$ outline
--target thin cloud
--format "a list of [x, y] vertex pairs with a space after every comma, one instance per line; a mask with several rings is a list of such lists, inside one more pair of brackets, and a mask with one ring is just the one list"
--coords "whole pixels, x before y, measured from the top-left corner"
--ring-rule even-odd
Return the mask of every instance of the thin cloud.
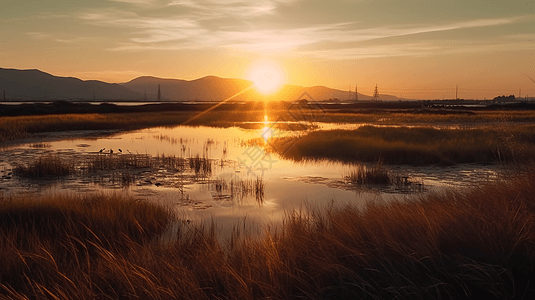
[[535, 50], [535, 44], [530, 42], [517, 42], [513, 43], [505, 37], [496, 41], [465, 43], [459, 48], [459, 42], [455, 40], [443, 41], [439, 44], [428, 42], [406, 43], [398, 43], [375, 45], [364, 45], [352, 48], [344, 48], [325, 50], [299, 51], [300, 57], [305, 57], [335, 60], [361, 59], [370, 58], [392, 57], [411, 56], [423, 57], [428, 56], [452, 54], [487, 53], [493, 53], [510, 51], [512, 47], [516, 50]]
[[[332, 59], [416, 55], [426, 55], [459, 51], [473, 51], [479, 47], [464, 44], [459, 48], [459, 42], [454, 42], [455, 47], [449, 48], [445, 45], [417, 39], [410, 43], [401, 44], [388, 39], [421, 34], [430, 34], [448, 31], [506, 25], [516, 23], [526, 18], [522, 17], [475, 19], [466, 21], [437, 24], [405, 24], [398, 26], [388, 26], [365, 28], [365, 24], [356, 22], [344, 22], [329, 24], [320, 24], [304, 27], [296, 27], [290, 23], [277, 25], [280, 29], [257, 29], [265, 26], [255, 26], [257, 16], [269, 17], [276, 14], [281, 5], [294, 3], [298, 0], [283, 1], [279, 0], [203, 0], [199, 1], [183, 0], [162, 1], [154, 0], [110, 0], [117, 2], [124, 2], [136, 5], [142, 4], [169, 7], [165, 17], [144, 15], [140, 12], [120, 10], [111, 8], [105, 11], [89, 12], [78, 15], [79, 19], [93, 25], [123, 28], [130, 31], [130, 37], [106, 49], [113, 51], [139, 51], [197, 49], [225, 49], [234, 51], [291, 53], [297, 56], [308, 56]], [[362, 47], [361, 42], [379, 41], [381, 45], [369, 45]]]
[[32, 38], [34, 39], [43, 40], [48, 40], [53, 39], [54, 35], [53, 35], [49, 33], [39, 32], [27, 32], [26, 34]]

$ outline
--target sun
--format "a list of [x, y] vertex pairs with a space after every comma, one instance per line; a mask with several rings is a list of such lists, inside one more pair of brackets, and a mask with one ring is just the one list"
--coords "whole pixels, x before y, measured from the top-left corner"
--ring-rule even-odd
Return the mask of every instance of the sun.
[[267, 95], [276, 92], [285, 82], [285, 77], [284, 72], [280, 66], [276, 63], [271, 61], [261, 61], [254, 64], [249, 68], [248, 75], [248, 79], [253, 82], [256, 89], [261, 93]]

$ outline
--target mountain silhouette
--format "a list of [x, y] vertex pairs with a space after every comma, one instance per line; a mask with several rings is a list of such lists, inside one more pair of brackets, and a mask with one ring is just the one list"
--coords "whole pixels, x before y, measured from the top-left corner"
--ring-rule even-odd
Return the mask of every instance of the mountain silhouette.
[[[152, 101], [157, 100], [158, 86], [160, 86], [161, 101], [223, 101], [229, 99], [237, 101], [273, 100], [286, 101], [293, 101], [303, 99], [320, 101], [337, 99], [341, 101], [354, 100], [354, 92], [343, 91], [322, 86], [306, 87], [291, 85], [284, 85], [276, 92], [267, 96], [260, 93], [255, 89], [251, 81], [240, 79], [222, 78], [214, 76], [208, 76], [193, 80], [169, 79], [147, 76], [139, 77], [125, 83], [109, 83], [93, 80], [82, 80], [71, 77], [59, 77], [35, 69], [29, 70], [6, 69], [0, 68], [0, 89], [6, 91], [6, 99], [37, 100], [55, 99], [74, 100], [92, 100], [94, 96], [96, 100], [143, 100]], [[381, 100], [399, 100], [396, 96], [380, 94]], [[371, 96], [359, 94], [359, 100], [370, 100]]]
[[[222, 78], [214, 76], [209, 76], [190, 81], [177, 79], [168, 79], [146, 76], [138, 77], [122, 85], [140, 94], [145, 95], [147, 100], [156, 100], [158, 91], [158, 85], [160, 85], [161, 97], [161, 101], [223, 101], [230, 98], [235, 101], [250, 101], [267, 99], [268, 100], [292, 101], [301, 99], [321, 101], [332, 99], [338, 99], [342, 101], [354, 100], [355, 94], [345, 91], [328, 88], [323, 86], [305, 87], [290, 85], [284, 85], [278, 91], [271, 95], [263, 95], [256, 90], [251, 81], [240, 79], [236, 79]], [[380, 94], [382, 100], [399, 100], [396, 96]], [[359, 93], [359, 100], [369, 100], [373, 97]]]
[[135, 79], [121, 85], [140, 94], [148, 100], [157, 100], [158, 86], [160, 84], [161, 96], [161, 101], [222, 101], [249, 87], [252, 83], [246, 80], [221, 78], [214, 76], [209, 76], [190, 81], [175, 79], [167, 79], [146, 76]]
[[103, 81], [89, 80], [85, 81], [77, 78], [69, 77], [59, 77], [34, 69], [28, 70], [8, 69], [0, 68], [0, 88], [6, 92], [6, 98], [13, 99], [64, 99], [69, 100], [76, 99], [91, 100], [95, 97], [96, 99], [117, 100], [134, 100], [142, 98], [138, 94], [118, 84], [101, 82]]

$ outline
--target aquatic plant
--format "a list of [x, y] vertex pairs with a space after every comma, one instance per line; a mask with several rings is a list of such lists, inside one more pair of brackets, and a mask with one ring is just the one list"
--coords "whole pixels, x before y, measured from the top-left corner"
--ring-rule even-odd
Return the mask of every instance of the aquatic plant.
[[375, 164], [371, 166], [367, 166], [363, 164], [357, 164], [352, 166], [348, 174], [344, 176], [345, 180], [357, 185], [376, 184], [389, 184], [393, 181], [392, 178], [393, 176], [383, 164], [380, 161]]
[[34, 148], [38, 149], [47, 148], [51, 147], [51, 144], [49, 143], [33, 143], [29, 145], [30, 148]]
[[237, 174], [223, 174], [211, 182], [211, 189], [216, 192], [211, 196], [218, 200], [235, 201], [239, 202], [249, 196], [254, 197], [259, 204], [263, 203], [264, 199], [265, 182], [262, 176], [250, 175], [241, 176]]
[[68, 159], [63, 159], [57, 154], [55, 155], [48, 155], [42, 156], [27, 164], [20, 165], [15, 167], [13, 171], [15, 175], [20, 176], [37, 179], [41, 178], [50, 177], [59, 177], [64, 176], [71, 175], [75, 173], [75, 165], [73, 161]]
[[189, 162], [190, 169], [194, 170], [194, 171], [197, 176], [206, 177], [210, 176], [210, 175], [212, 171], [212, 162], [209, 158], [201, 157], [197, 154], [195, 157], [187, 159], [190, 161]]

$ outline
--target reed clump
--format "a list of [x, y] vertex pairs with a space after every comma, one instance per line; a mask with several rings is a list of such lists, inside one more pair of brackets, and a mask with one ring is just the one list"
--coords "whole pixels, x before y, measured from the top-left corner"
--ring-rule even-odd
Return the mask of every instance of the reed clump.
[[39, 149], [50, 148], [51, 146], [51, 144], [49, 143], [33, 143], [28, 146], [31, 148]]
[[379, 162], [371, 166], [367, 166], [362, 164], [353, 165], [351, 169], [348, 174], [344, 176], [345, 180], [354, 184], [360, 185], [373, 184], [389, 184], [393, 182], [392, 178], [394, 175], [390, 173], [388, 169], [379, 161]]
[[440, 129], [429, 127], [387, 127], [363, 126], [354, 130], [341, 130], [319, 131], [312, 132], [298, 138], [279, 138], [271, 142], [276, 146], [287, 144], [290, 139], [293, 147], [284, 147], [288, 150], [281, 154], [288, 158], [296, 160], [308, 160], [331, 159], [349, 162], [359, 161], [364, 162], [375, 162], [381, 159], [386, 164], [442, 164], [473, 163], [492, 163], [504, 161], [513, 161], [518, 157], [535, 157], [535, 126], [520, 126], [507, 134], [515, 136], [514, 144], [508, 143], [499, 129]]
[[195, 174], [200, 176], [203, 177], [209, 177], [212, 171], [212, 162], [211, 160], [204, 157], [200, 157], [198, 154], [194, 157], [189, 159], [189, 163], [190, 169], [194, 170]]
[[59, 177], [71, 175], [75, 174], [75, 163], [71, 160], [67, 160], [62, 158], [57, 154], [53, 155], [46, 155], [42, 156], [27, 164], [18, 166], [13, 169], [14, 174], [20, 176], [37, 179], [41, 178], [54, 177]]
[[86, 157], [86, 159], [81, 162], [81, 169], [85, 170], [89, 172], [95, 172], [105, 170], [130, 169], [136, 169], [151, 168], [153, 164], [152, 163], [152, 158], [150, 155], [138, 154], [123, 154], [119, 155], [101, 154], [91, 155]]
[[249, 196], [254, 197], [258, 203], [263, 203], [265, 194], [264, 192], [265, 188], [265, 182], [263, 177], [255, 176], [246, 176], [244, 179], [242, 176], [234, 175], [230, 175], [228, 176], [221, 176], [219, 177], [211, 183], [212, 189], [216, 192], [211, 196], [217, 200], [240, 201]]
[[420, 192], [425, 190], [423, 183], [414, 181], [408, 174], [392, 171], [380, 161], [371, 165], [361, 164], [353, 164], [348, 172], [343, 177], [344, 181], [351, 184], [356, 188], [369, 187], [375, 185], [393, 187], [398, 192], [410, 193], [413, 192]]
[[42, 155], [31, 162], [27, 164], [21, 164], [14, 169], [14, 174], [21, 177], [30, 178], [54, 178], [69, 176], [82, 176], [94, 174], [107, 174], [111, 172], [111, 181], [121, 183], [121, 185], [126, 187], [135, 183], [136, 175], [140, 171], [148, 171], [163, 170], [175, 172], [182, 172], [189, 171], [194, 172], [195, 176], [199, 176], [204, 178], [210, 176], [212, 169], [212, 160], [198, 156], [191, 158], [186, 158], [162, 155], [154, 156], [143, 154], [107, 154], [97, 153], [95, 154], [76, 156], [53, 154]]

